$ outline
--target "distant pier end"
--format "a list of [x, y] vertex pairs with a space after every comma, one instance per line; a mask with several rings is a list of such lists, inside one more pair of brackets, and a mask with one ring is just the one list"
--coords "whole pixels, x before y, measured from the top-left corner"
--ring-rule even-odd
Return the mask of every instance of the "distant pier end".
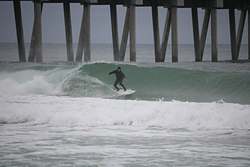
[[[91, 61], [91, 42], [90, 33], [91, 29], [90, 24], [90, 11], [92, 5], [106, 5], [110, 7], [110, 13], [113, 48], [113, 57], [114, 61], [124, 61], [128, 39], [129, 36], [130, 61], [136, 61], [136, 7], [151, 7], [152, 16], [155, 56], [155, 62], [164, 62], [170, 34], [171, 32], [172, 58], [172, 62], [178, 62], [178, 27], [177, 23], [178, 13], [178, 8], [189, 8], [192, 15], [193, 34], [195, 55], [194, 60], [198, 62], [203, 60], [204, 51], [209, 24], [210, 22], [211, 30], [211, 62], [218, 62], [217, 10], [223, 9], [227, 9], [229, 22], [231, 47], [231, 60], [236, 63], [239, 59], [239, 55], [241, 47], [241, 43], [245, 24], [247, 17], [248, 25], [250, 25], [250, 0], [164, 0], [2, 0], [5, 1], [13, 1], [15, 17], [17, 39], [19, 59], [20, 62], [27, 62], [24, 41], [22, 20], [21, 3], [23, 1], [31, 1], [34, 5], [34, 13], [33, 30], [30, 45], [30, 49], [28, 59], [29, 62], [43, 62], [42, 47], [42, 8], [45, 3], [54, 3], [63, 4], [65, 25], [66, 44], [67, 52], [67, 61], [72, 62], [86, 62]], [[71, 20], [70, 5], [72, 3], [77, 3], [83, 6], [83, 11], [82, 20], [76, 55], [74, 57]], [[126, 13], [121, 42], [119, 39], [117, 21], [117, 5], [122, 5], [127, 9]], [[164, 7], [167, 11], [167, 13], [164, 25], [164, 31], [162, 37], [162, 41], [160, 41], [158, 14], [158, 7]], [[204, 17], [202, 25], [201, 34], [199, 29], [198, 14], [197, 9], [199, 8], [204, 9]], [[241, 14], [238, 27], [236, 26], [235, 15], [235, 9], [240, 10]], [[250, 26], [248, 26], [248, 58], [250, 61]]]

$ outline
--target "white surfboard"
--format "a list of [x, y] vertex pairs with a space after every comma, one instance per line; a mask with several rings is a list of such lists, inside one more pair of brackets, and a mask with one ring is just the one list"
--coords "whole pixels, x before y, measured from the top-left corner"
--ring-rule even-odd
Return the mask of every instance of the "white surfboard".
[[121, 89], [118, 91], [116, 92], [121, 96], [125, 96], [134, 94], [136, 91], [131, 89], [127, 89], [125, 92], [123, 89]]

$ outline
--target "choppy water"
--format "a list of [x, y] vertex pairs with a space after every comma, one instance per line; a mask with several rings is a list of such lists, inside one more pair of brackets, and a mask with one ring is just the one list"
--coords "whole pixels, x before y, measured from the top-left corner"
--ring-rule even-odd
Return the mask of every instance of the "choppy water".
[[158, 102], [102, 99], [94, 98], [79, 98], [44, 96], [31, 95], [33, 96], [18, 96], [7, 98], [0, 97], [1, 108], [0, 117], [1, 126], [0, 149], [1, 165], [4, 166], [250, 166], [249, 153], [250, 145], [249, 141], [250, 137], [249, 105], [244, 105], [224, 103], [194, 103], [171, 101], [173, 102]]
[[[149, 63], [151, 59], [146, 58], [147, 64], [120, 64], [127, 77], [125, 84], [128, 88], [137, 90], [135, 94], [121, 98], [112, 88], [114, 78], [107, 73], [118, 66], [118, 64], [102, 62], [78, 65], [72, 65], [60, 63], [40, 64], [34, 64], [0, 63], [0, 166], [119, 166], [125, 167], [132, 166], [221, 166], [250, 166], [250, 67], [249, 63], [238, 64], [224, 63], [196, 63], [188, 62], [177, 64], [161, 64], [155, 65]], [[101, 56], [110, 54], [108, 50]], [[147, 49], [143, 50], [149, 56]], [[99, 49], [95, 52], [102, 53]], [[1, 52], [1, 58], [5, 52]], [[13, 60], [10, 56], [9, 61]]]

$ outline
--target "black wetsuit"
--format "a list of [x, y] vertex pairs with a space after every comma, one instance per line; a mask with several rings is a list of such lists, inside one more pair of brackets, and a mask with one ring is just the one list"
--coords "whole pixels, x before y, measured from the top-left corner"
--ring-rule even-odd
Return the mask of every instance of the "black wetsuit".
[[118, 84], [121, 85], [125, 92], [126, 90], [126, 89], [122, 82], [123, 82], [123, 80], [125, 77], [124, 73], [120, 70], [118, 69], [115, 70], [109, 73], [109, 75], [114, 74], [115, 74], [116, 78], [114, 85], [114, 86], [118, 92], [120, 90], [119, 87], [117, 87]]

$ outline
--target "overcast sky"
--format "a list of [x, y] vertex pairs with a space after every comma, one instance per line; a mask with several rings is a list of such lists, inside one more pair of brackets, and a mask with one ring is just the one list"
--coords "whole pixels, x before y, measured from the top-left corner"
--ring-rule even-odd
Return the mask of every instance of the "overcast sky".
[[[43, 42], [64, 43], [65, 39], [64, 25], [63, 8], [62, 4], [45, 4], [43, 11], [42, 29], [43, 33]], [[93, 6], [91, 9], [91, 43], [112, 43], [111, 28], [109, 6]], [[16, 36], [14, 16], [12, 2], [0, 2], [0, 42], [16, 42]], [[153, 33], [151, 12], [151, 8], [137, 8], [136, 15], [136, 39], [139, 44], [145, 43], [146, 44], [152, 44], [153, 40]], [[191, 16], [191, 9], [178, 9], [178, 16], [179, 43], [186, 44], [193, 43], [192, 23]], [[229, 31], [228, 14], [228, 10], [220, 10], [218, 13], [218, 41], [222, 44], [229, 44], [230, 40]], [[22, 9], [25, 41], [29, 42], [31, 37], [33, 18], [33, 6], [31, 2], [22, 2]], [[82, 12], [83, 10], [81, 5], [77, 4], [71, 4], [71, 11], [73, 34], [73, 42], [77, 44], [80, 27]], [[125, 8], [121, 6], [118, 9], [118, 18], [119, 34], [121, 39], [122, 28], [125, 15]], [[167, 9], [163, 8], [159, 8], [159, 16], [161, 36], [163, 30], [165, 17]], [[247, 21], [246, 24], [243, 36], [243, 43], [247, 43]], [[202, 24], [203, 10], [199, 10], [200, 27]], [[210, 30], [206, 41], [210, 44]], [[239, 12], [237, 12], [236, 20], [238, 23], [239, 17]]]

